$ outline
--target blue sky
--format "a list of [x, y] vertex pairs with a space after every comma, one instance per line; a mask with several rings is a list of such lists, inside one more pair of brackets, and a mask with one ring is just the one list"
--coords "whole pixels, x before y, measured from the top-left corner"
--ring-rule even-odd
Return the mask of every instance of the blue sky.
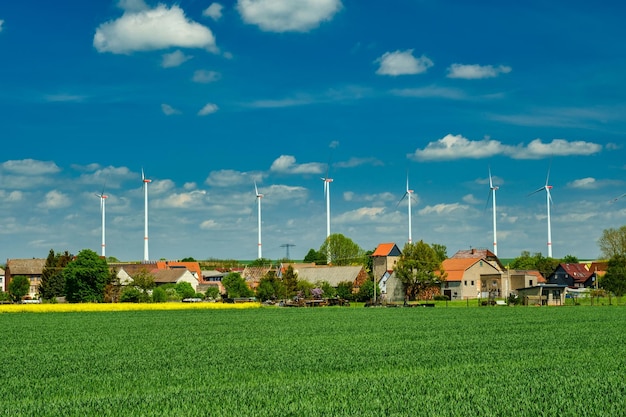
[[290, 244], [291, 258], [302, 258], [310, 248], [319, 248], [326, 235], [326, 212], [322, 176], [331, 176], [331, 232], [347, 235], [367, 251], [382, 242], [396, 242], [401, 248], [408, 239], [407, 201], [398, 202], [405, 192], [407, 175], [415, 195], [412, 205], [412, 239], [446, 245], [449, 254], [472, 247], [492, 249], [492, 217], [487, 173], [491, 170], [497, 190], [498, 256], [515, 257], [525, 250], [547, 254], [546, 193], [529, 194], [546, 184], [548, 170], [553, 202], [551, 214], [553, 257], [596, 258], [601, 230], [626, 224], [626, 198], [608, 203], [626, 191], [624, 136], [626, 129], [626, 47], [625, 6], [614, 2], [534, 1], [511, 5], [492, 1], [398, 0], [382, 4], [352, 0], [266, 0], [153, 2], [137, 0], [91, 2], [67, 0], [62, 7], [53, 2], [10, 2], [0, 7], [0, 134], [3, 144], [0, 165], [0, 258], [46, 257], [49, 250], [77, 252], [88, 247], [100, 253], [101, 221], [98, 193], [106, 192], [106, 254], [126, 261], [143, 259], [144, 214], [141, 169], [149, 179], [149, 243], [151, 259], [210, 258], [254, 259], [257, 255], [257, 225], [254, 182], [262, 194], [263, 257], [277, 259], [286, 255], [284, 244]]

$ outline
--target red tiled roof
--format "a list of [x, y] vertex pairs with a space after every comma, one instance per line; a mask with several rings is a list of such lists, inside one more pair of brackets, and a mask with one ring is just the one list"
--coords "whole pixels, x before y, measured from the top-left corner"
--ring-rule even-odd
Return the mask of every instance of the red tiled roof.
[[447, 274], [446, 281], [461, 281], [466, 270], [476, 263], [482, 259], [476, 258], [448, 258], [442, 262], [442, 268]]
[[389, 255], [389, 254], [393, 249], [396, 245], [395, 243], [383, 243], [379, 244], [374, 252], [371, 256], [374, 257], [378, 256], [385, 257]]
[[594, 271], [589, 269], [589, 265], [577, 263], [562, 263], [560, 265], [566, 273], [574, 279], [574, 282], [584, 282], [593, 275]]

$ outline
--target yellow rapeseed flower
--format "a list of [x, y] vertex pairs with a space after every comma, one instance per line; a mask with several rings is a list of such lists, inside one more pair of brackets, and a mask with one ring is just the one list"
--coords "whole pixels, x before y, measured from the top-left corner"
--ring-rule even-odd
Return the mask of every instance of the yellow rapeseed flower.
[[68, 303], [50, 304], [10, 304], [0, 305], [0, 313], [21, 313], [26, 312], [37, 313], [60, 312], [102, 312], [125, 311], [162, 310], [205, 310], [242, 309], [259, 308], [262, 304], [255, 302], [237, 303], [233, 304], [205, 302], [195, 303], [170, 302], [166, 303], [80, 303], [72, 304]]

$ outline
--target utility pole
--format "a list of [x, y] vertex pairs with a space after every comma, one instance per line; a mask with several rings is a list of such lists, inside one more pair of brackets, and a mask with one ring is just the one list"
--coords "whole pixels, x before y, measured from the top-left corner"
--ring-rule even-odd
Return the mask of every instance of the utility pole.
[[289, 260], [290, 258], [290, 247], [292, 247], [297, 246], [294, 244], [287, 243], [285, 244], [280, 245], [281, 248], [285, 248], [286, 250], [286, 259]]

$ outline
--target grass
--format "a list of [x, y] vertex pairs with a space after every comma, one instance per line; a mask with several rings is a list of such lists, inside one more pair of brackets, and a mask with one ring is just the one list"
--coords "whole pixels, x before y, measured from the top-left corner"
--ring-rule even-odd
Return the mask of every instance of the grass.
[[321, 308], [299, 309], [262, 308], [243, 310], [178, 310], [0, 314], [0, 328], [3, 334], [2, 377], [0, 387], [0, 416], [340, 416], [470, 415], [493, 416], [594, 416], [623, 414], [626, 407], [625, 342], [626, 307], [495, 308], [437, 308], [431, 309]]

